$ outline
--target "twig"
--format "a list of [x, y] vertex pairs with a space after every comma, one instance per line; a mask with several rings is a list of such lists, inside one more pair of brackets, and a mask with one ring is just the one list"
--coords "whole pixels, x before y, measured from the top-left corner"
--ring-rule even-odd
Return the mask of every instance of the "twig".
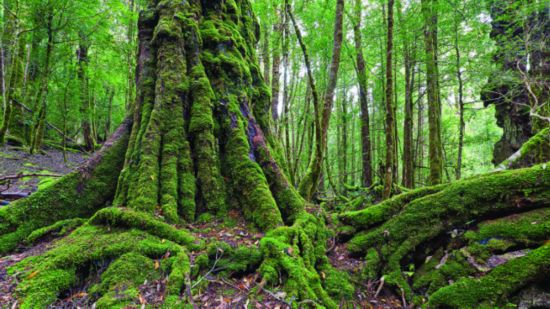
[[383, 276], [380, 280], [380, 284], [376, 291], [375, 296], [374, 294], [374, 298], [378, 298], [378, 296], [384, 286], [385, 282], [385, 280]]
[[[223, 250], [222, 250], [218, 248], [216, 252], [216, 258], [212, 267], [209, 271], [196, 282], [191, 286], [191, 288], [195, 288], [198, 284], [214, 271], [218, 262], [221, 258], [223, 255]], [[218, 253], [222, 252], [221, 253], [221, 254]]]
[[407, 304], [404, 292], [404, 290], [405, 289], [401, 288], [401, 294], [403, 306], [403, 308], [407, 308]]
[[334, 237], [332, 237], [332, 242], [333, 242], [330, 248], [329, 248], [324, 252], [326, 253], [330, 253], [336, 246], [336, 238]]
[[189, 274], [190, 273], [186, 273], [185, 278], [186, 289], [186, 293], [190, 303], [194, 309], [196, 309], [198, 308], [194, 302], [192, 293], [191, 289], [191, 280]]

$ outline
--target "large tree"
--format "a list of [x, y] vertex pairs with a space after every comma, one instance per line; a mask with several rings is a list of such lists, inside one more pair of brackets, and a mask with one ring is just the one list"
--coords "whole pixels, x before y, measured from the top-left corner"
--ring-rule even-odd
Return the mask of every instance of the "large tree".
[[[305, 212], [305, 202], [287, 180], [285, 166], [281, 164], [281, 148], [271, 132], [270, 92], [261, 75], [254, 48], [260, 31], [248, 1], [187, 1], [165, 0], [151, 2], [149, 8], [141, 14], [139, 22], [139, 53], [137, 75], [137, 99], [132, 112], [99, 152], [77, 171], [63, 178], [54, 185], [0, 211], [0, 254], [12, 251], [34, 231], [61, 221], [77, 218], [93, 218], [48, 252], [18, 266], [37, 274], [28, 277], [21, 284], [21, 302], [24, 307], [41, 307], [53, 302], [59, 294], [77, 282], [80, 269], [89, 269], [98, 260], [114, 260], [110, 268], [113, 273], [130, 258], [148, 261], [171, 252], [174, 259], [170, 272], [167, 303], [174, 304], [181, 301], [179, 295], [189, 270], [187, 252], [197, 247], [188, 231], [175, 228], [206, 213], [223, 217], [231, 209], [240, 209], [246, 220], [263, 231], [275, 230], [261, 241], [265, 259], [260, 268], [265, 283], [277, 283], [280, 274], [285, 274], [289, 294], [304, 299], [318, 299], [328, 305], [335, 305], [323, 289], [317, 270], [330, 267], [324, 254], [326, 235], [319, 220]], [[137, 295], [119, 299], [109, 294], [123, 284], [129, 289], [139, 284], [122, 276], [111, 278], [97, 293], [102, 297], [97, 304], [126, 303]], [[281, 254], [288, 247], [302, 248], [293, 256]]]

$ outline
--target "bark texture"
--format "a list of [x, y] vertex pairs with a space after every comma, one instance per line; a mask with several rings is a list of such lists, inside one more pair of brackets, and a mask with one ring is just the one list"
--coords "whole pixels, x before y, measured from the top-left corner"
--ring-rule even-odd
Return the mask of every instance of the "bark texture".
[[426, 72], [427, 80], [428, 111], [429, 127], [429, 157], [430, 173], [429, 180], [431, 184], [438, 184], [442, 182], [443, 174], [443, 153], [441, 137], [441, 107], [439, 83], [438, 54], [438, 42], [437, 38], [438, 16], [437, 12], [438, 8], [438, 0], [422, 0], [422, 11], [425, 21], [425, 33], [424, 37], [425, 45]]

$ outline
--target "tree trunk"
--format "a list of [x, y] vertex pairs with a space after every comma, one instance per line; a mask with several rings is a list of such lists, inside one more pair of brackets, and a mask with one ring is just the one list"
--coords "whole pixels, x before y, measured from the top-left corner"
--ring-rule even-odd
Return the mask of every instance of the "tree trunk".
[[437, 39], [438, 15], [438, 0], [422, 0], [422, 12], [424, 16], [425, 24], [425, 49], [428, 99], [429, 133], [429, 155], [430, 175], [429, 179], [431, 184], [438, 184], [442, 182], [443, 174], [443, 152], [441, 138], [441, 107], [440, 100], [439, 75], [437, 49], [438, 48]]
[[459, 22], [457, 19], [455, 22], [455, 44], [454, 44], [456, 56], [456, 65], [458, 85], [458, 98], [459, 120], [459, 136], [457, 162], [455, 174], [457, 180], [460, 180], [462, 176], [461, 176], [463, 156], [464, 140], [465, 132], [464, 105], [463, 94], [464, 92], [463, 87], [463, 83], [461, 63], [461, 55], [459, 45], [459, 27], [458, 29]]
[[114, 88], [110, 87], [107, 90], [108, 103], [108, 107], [107, 118], [105, 124], [104, 133], [105, 139], [107, 139], [109, 135], [110, 136], [112, 128], [111, 129], [112, 123], [113, 105], [114, 97], [116, 93]]
[[77, 76], [79, 81], [80, 97], [80, 116], [81, 122], [80, 124], [82, 129], [84, 141], [84, 148], [89, 151], [93, 151], [96, 143], [92, 128], [92, 116], [89, 89], [89, 80], [87, 74], [89, 60], [88, 55], [89, 44], [86, 42], [86, 38], [82, 37], [81, 36], [79, 46], [76, 53], [77, 57]]
[[34, 120], [34, 124], [31, 133], [31, 138], [30, 153], [32, 154], [40, 150], [45, 130], [46, 124], [47, 103], [49, 88], [50, 65], [53, 51], [54, 52], [53, 13], [50, 9], [46, 18], [47, 37], [48, 35], [46, 50], [45, 61], [38, 92], [35, 102], [35, 108], [32, 109], [37, 113]]
[[315, 149], [319, 149], [311, 159], [306, 173], [299, 186], [299, 190], [302, 196], [308, 200], [312, 198], [317, 189], [322, 170], [322, 163], [324, 159], [324, 155], [323, 151], [326, 147], [327, 141], [328, 130], [334, 99], [334, 92], [336, 87], [340, 62], [341, 51], [343, 35], [344, 0], [337, 0], [336, 13], [334, 32], [334, 41], [331, 65], [330, 67], [328, 83], [324, 98], [324, 104], [320, 118], [320, 129], [314, 143], [319, 144]]
[[366, 66], [362, 46], [361, 22], [362, 14], [361, 0], [355, 0], [354, 40], [355, 42], [357, 68], [356, 69], [359, 86], [359, 96], [361, 111], [361, 137], [362, 153], [361, 157], [362, 167], [362, 178], [361, 182], [363, 187], [369, 187], [373, 184], [372, 165], [372, 152], [370, 126], [370, 118], [369, 111]]
[[273, 47], [272, 77], [271, 86], [272, 96], [272, 100], [271, 107], [272, 117], [275, 122], [275, 126], [277, 127], [277, 121], [279, 117], [279, 104], [280, 80], [281, 76], [280, 72], [281, 60], [281, 46], [280, 42], [283, 38], [284, 21], [286, 14], [281, 14], [278, 22], [274, 24], [273, 29], [273, 35], [276, 36], [275, 42], [279, 42]]
[[393, 17], [393, 12], [394, 0], [388, 0], [387, 25], [387, 38], [386, 61], [386, 143], [385, 178], [383, 197], [388, 199], [391, 195], [395, 179], [394, 180], [395, 152], [395, 136], [394, 132], [395, 128], [395, 117], [393, 103], [393, 71], [392, 67], [393, 61], [392, 62], [393, 50], [393, 26], [394, 22]]
[[[135, 20], [130, 17], [127, 30], [127, 43], [128, 45], [126, 57], [127, 67], [127, 79], [126, 102], [126, 109], [130, 112], [135, 99], [135, 62], [136, 46], [135, 42], [136, 32], [135, 27], [136, 29]], [[136, 10], [136, 5], [135, 0], [129, 0], [127, 4], [129, 8], [129, 12], [133, 14]]]
[[25, 52], [25, 42], [23, 38], [19, 36], [16, 47], [13, 51], [10, 74], [3, 116], [2, 122], [0, 126], [0, 146], [4, 145], [9, 128], [10, 130], [10, 135], [21, 143], [24, 143], [24, 137], [22, 134], [23, 127], [16, 127], [15, 125], [21, 125], [22, 123], [21, 114], [17, 105], [16, 107], [14, 101], [21, 101], [22, 97], [23, 71], [23, 64]]

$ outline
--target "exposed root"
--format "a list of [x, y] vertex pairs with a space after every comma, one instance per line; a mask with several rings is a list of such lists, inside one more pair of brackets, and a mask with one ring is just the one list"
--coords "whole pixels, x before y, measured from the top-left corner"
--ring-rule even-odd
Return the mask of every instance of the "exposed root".
[[[548, 225], [548, 208], [550, 204], [550, 171], [544, 164], [527, 169], [502, 172], [480, 176], [441, 187], [423, 189], [407, 193], [380, 204], [359, 211], [342, 214], [339, 218], [342, 222], [352, 225], [355, 230], [360, 230], [348, 243], [348, 248], [353, 254], [365, 256], [366, 262], [364, 277], [372, 279], [383, 277], [387, 286], [393, 286], [405, 293], [407, 300], [414, 300], [418, 305], [430, 298], [430, 306], [469, 307], [487, 300], [491, 305], [504, 305], [516, 292], [530, 283], [537, 283], [540, 279], [539, 274], [548, 274], [548, 255], [544, 243], [550, 236]], [[533, 251], [516, 251], [523, 248], [538, 248]], [[481, 275], [479, 281], [472, 279], [460, 279]], [[522, 269], [523, 263], [530, 263], [531, 268]], [[518, 273], [511, 277], [511, 270]], [[491, 292], [482, 292], [493, 288]]]

